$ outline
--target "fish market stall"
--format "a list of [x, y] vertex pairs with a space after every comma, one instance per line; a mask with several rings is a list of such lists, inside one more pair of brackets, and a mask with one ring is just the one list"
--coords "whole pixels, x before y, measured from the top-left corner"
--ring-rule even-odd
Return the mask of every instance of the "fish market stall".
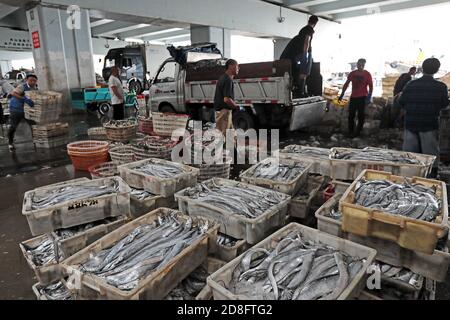
[[33, 236], [53, 231], [57, 229], [67, 228], [109, 217], [114, 217], [124, 215], [130, 215], [130, 189], [126, 183], [119, 177], [108, 177], [108, 178], [89, 180], [85, 178], [72, 180], [37, 188], [31, 191], [27, 191], [24, 196], [24, 200], [22, 209], [22, 213], [27, 218], [30, 229]]
[[131, 188], [130, 201], [131, 215], [133, 219], [141, 216], [149, 212], [161, 207], [172, 208], [177, 208], [177, 204], [175, 200], [173, 195], [168, 197], [164, 197], [159, 195], [156, 195], [142, 189]]
[[175, 198], [178, 202], [179, 209], [183, 212], [192, 216], [204, 217], [217, 221], [221, 225], [220, 232], [237, 239], [242, 239], [250, 244], [254, 244], [265, 238], [275, 229], [284, 225], [288, 204], [290, 200], [290, 196], [271, 190], [235, 181], [217, 178], [214, 178], [190, 188], [185, 189], [175, 194]]
[[282, 158], [267, 158], [243, 172], [240, 176], [241, 181], [254, 185], [272, 189], [286, 194], [293, 195], [306, 183], [311, 166], [311, 162]]
[[291, 223], [275, 233], [217, 271], [208, 278], [208, 285], [212, 288], [214, 299], [235, 300], [314, 300], [318, 299], [331, 300], [342, 300], [357, 297], [366, 285], [367, 269], [374, 260], [376, 255], [375, 250], [295, 223]]
[[333, 197], [326, 202], [316, 213], [317, 223], [318, 230], [373, 248], [377, 250], [377, 260], [387, 264], [408, 269], [427, 278], [440, 282], [445, 281], [450, 263], [450, 255], [447, 242], [440, 248], [436, 248], [432, 254], [406, 249], [394, 242], [369, 236], [359, 236], [342, 230], [342, 214], [339, 210], [339, 201], [343, 195], [336, 193]]
[[339, 211], [343, 213], [342, 230], [362, 236], [370, 236], [395, 242], [404, 248], [432, 254], [440, 238], [448, 239], [448, 209], [446, 187], [443, 182], [421, 178], [408, 178], [396, 176], [389, 173], [370, 170], [365, 170], [344, 194], [339, 205]]
[[191, 218], [178, 211], [165, 208], [160, 208], [122, 226], [64, 261], [62, 266], [70, 276], [68, 282], [71, 286], [75, 283], [81, 284], [73, 288], [78, 297], [85, 299], [162, 299], [184, 279], [206, 260], [210, 240], [214, 238], [217, 233], [218, 227], [215, 223], [205, 219]]
[[324, 177], [320, 176], [313, 176], [309, 175], [307, 179], [307, 183], [294, 195], [293, 195], [288, 207], [288, 215], [296, 218], [303, 219], [307, 217], [313, 201], [318, 195], [321, 188], [324, 182]]
[[181, 164], [165, 160], [152, 158], [135, 162], [128, 164], [122, 165], [118, 167], [120, 175], [129, 185], [131, 187], [144, 190], [154, 194], [166, 197], [172, 196], [176, 192], [185, 188], [193, 186], [197, 183], [197, 179], [199, 171], [198, 169]]
[[310, 173], [317, 174], [324, 176], [330, 176], [330, 169], [331, 165], [329, 156], [330, 154], [330, 149], [321, 148], [304, 146], [298, 145], [289, 145], [279, 151], [280, 157], [285, 157], [309, 161], [313, 163], [312, 167], [310, 169]]
[[331, 178], [339, 180], [354, 180], [359, 176], [361, 172], [367, 169], [389, 172], [396, 175], [408, 177], [426, 177], [431, 172], [433, 164], [436, 158], [435, 156], [383, 149], [368, 147], [363, 149], [332, 148], [330, 153], [331, 165]]

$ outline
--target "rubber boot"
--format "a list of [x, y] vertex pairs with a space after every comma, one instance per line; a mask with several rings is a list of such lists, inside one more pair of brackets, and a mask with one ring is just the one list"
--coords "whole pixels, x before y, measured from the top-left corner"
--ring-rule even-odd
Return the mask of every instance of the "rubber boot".
[[293, 98], [296, 99], [300, 98], [304, 98], [305, 94], [305, 86], [306, 80], [304, 79], [299, 79], [298, 81], [298, 85], [296, 89], [294, 90], [293, 94]]

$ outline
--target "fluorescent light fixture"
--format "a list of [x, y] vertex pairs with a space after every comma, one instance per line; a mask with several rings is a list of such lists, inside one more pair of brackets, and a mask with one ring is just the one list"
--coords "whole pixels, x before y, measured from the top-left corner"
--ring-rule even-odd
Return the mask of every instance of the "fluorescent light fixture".
[[157, 35], [171, 32], [183, 30], [182, 28], [169, 28], [171, 29], [167, 29], [153, 32], [139, 35], [139, 37], [143, 37]]
[[143, 43], [145, 42], [141, 39], [135, 38], [125, 38], [124, 41], [129, 42], [139, 43]]

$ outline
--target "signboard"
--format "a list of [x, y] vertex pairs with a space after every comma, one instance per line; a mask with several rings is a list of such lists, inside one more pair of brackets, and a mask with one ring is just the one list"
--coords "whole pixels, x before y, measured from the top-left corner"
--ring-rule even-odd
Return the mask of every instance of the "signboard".
[[40, 48], [40, 42], [39, 35], [38, 31], [34, 31], [32, 32], [32, 36], [33, 48], [35, 49]]

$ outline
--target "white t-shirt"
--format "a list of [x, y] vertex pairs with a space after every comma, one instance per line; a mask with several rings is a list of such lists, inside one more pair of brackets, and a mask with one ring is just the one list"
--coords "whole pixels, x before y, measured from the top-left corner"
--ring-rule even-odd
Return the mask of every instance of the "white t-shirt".
[[[108, 82], [108, 85], [111, 96], [111, 102], [113, 105], [116, 104], [120, 104], [124, 102], [123, 98], [124, 94], [124, 92], [121, 81], [116, 77], [112, 75], [111, 75]], [[118, 91], [122, 96], [123, 97], [119, 99], [114, 93], [112, 89], [113, 86], [116, 86]]]

